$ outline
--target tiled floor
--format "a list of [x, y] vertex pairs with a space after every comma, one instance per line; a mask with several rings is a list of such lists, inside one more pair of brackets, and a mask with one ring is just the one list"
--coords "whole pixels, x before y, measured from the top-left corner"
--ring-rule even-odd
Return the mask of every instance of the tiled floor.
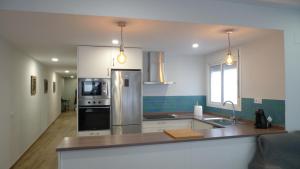
[[63, 137], [70, 136], [76, 136], [76, 112], [68, 112], [66, 113], [62, 113], [58, 118], [45, 132], [16, 163], [11, 169], [57, 169], [57, 159], [56, 148], [58, 144], [62, 141]]

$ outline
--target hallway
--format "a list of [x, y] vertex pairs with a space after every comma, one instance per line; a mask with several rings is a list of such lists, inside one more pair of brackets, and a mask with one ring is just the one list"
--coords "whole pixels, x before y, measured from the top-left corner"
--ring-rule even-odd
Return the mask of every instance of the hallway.
[[11, 169], [57, 169], [57, 158], [56, 149], [57, 145], [61, 142], [64, 137], [69, 136], [76, 136], [76, 112], [68, 112], [66, 113], [62, 113], [57, 119], [42, 135], [23, 155], [16, 163]]

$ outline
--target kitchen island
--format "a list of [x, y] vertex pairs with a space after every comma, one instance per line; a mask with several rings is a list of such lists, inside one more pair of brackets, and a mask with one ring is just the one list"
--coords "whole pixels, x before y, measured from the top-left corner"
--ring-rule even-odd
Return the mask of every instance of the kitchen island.
[[[136, 169], [141, 168], [145, 169], [160, 168], [164, 169], [169, 168], [175, 169], [184, 168], [190, 169], [197, 168], [220, 168], [241, 169], [246, 168], [254, 153], [256, 144], [255, 145], [256, 136], [267, 134], [273, 134], [286, 132], [282, 127], [275, 127], [267, 129], [255, 129], [252, 122], [242, 122], [237, 125], [228, 126], [224, 128], [219, 128], [196, 130], [204, 135], [203, 137], [190, 139], [174, 139], [170, 137], [162, 132], [116, 135], [85, 137], [66, 137], [57, 148], [59, 156], [59, 165], [60, 169], [83, 169], [87, 168], [92, 169], [101, 168], [110, 169], [129, 168]], [[189, 118], [196, 118], [191, 116]]]

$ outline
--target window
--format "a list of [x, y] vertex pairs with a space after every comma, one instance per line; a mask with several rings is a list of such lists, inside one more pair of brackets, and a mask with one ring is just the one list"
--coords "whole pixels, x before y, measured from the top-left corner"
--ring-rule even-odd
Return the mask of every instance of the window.
[[220, 105], [225, 101], [229, 100], [233, 102], [233, 103], [237, 105], [239, 101], [238, 98], [239, 89], [238, 82], [239, 81], [238, 76], [238, 69], [236, 61], [233, 65], [229, 65], [223, 64], [211, 66], [210, 67], [209, 69], [210, 75], [210, 104], [216, 105]]
[[235, 65], [223, 65], [223, 102], [229, 100], [236, 104], [238, 103], [238, 75], [237, 66]]
[[211, 87], [210, 87], [211, 89], [211, 102], [220, 103], [222, 100], [222, 94], [221, 96], [222, 90], [222, 77], [221, 66], [219, 65], [215, 65], [217, 66], [212, 66], [210, 69], [210, 75], [211, 83], [210, 81]]

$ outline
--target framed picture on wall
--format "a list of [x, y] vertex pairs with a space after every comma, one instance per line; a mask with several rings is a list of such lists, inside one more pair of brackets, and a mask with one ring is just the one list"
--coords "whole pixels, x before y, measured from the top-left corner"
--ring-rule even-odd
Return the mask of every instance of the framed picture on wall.
[[57, 92], [56, 91], [56, 82], [53, 82], [53, 93]]
[[44, 79], [44, 93], [48, 93], [48, 80], [46, 79]]
[[36, 95], [36, 84], [37, 86], [36, 81], [36, 76], [31, 76], [31, 86], [30, 84], [31, 88], [31, 96]]

